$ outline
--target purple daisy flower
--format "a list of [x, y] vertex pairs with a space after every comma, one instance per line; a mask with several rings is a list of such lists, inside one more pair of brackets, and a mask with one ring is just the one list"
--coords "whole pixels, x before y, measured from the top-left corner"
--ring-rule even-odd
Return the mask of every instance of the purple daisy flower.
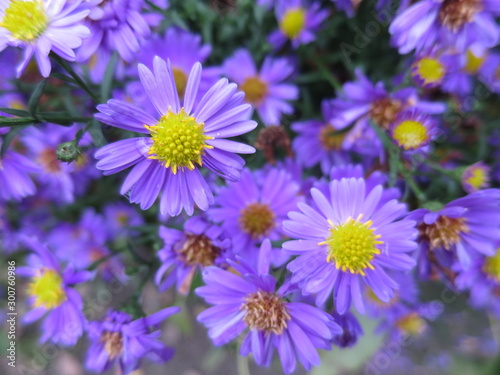
[[83, 302], [81, 296], [72, 286], [88, 281], [92, 278], [93, 274], [87, 271], [76, 271], [71, 267], [67, 267], [65, 271], [61, 270], [59, 263], [47, 247], [35, 238], [26, 236], [21, 241], [34, 253], [28, 260], [30, 265], [16, 268], [18, 275], [31, 278], [27, 291], [32, 309], [23, 316], [23, 323], [30, 323], [43, 317], [42, 332], [39, 342], [44, 343], [50, 340], [55, 343], [70, 346], [75, 345], [85, 328], [87, 323], [83, 313]]
[[[155, 55], [165, 60], [170, 60], [178, 94], [181, 99], [184, 97], [189, 74], [196, 62], [203, 64], [209, 56], [212, 50], [211, 46], [207, 44], [202, 44], [201, 36], [196, 34], [191, 33], [176, 27], [172, 27], [166, 30], [164, 37], [155, 36], [151, 38], [142, 46], [140, 51], [137, 56], [137, 61], [152, 69], [152, 59]], [[197, 100], [198, 102], [201, 98], [220, 77], [221, 73], [221, 69], [217, 67], [204, 67], [202, 72]], [[126, 90], [134, 102], [150, 109], [155, 110], [145, 93], [140, 82], [136, 81], [128, 85]], [[131, 74], [136, 75], [135, 71]]]
[[51, 51], [68, 61], [75, 61], [75, 54], [73, 50], [82, 44], [82, 39], [89, 35], [89, 29], [79, 22], [88, 15], [89, 11], [82, 8], [80, 0], [69, 2], [65, 0], [58, 1], [44, 0], [37, 1], [33, 0], [0, 0], [0, 52], [8, 46], [24, 48], [24, 57], [17, 69], [17, 74], [19, 78], [26, 68], [34, 54], [40, 71], [43, 77], [48, 77], [51, 71], [51, 66], [49, 55]]
[[[101, 0], [91, 0], [88, 5], [90, 12], [86, 24], [90, 30], [91, 34], [83, 43], [78, 52], [78, 60], [83, 63], [93, 56], [99, 49], [104, 50], [110, 55], [113, 51], [117, 51], [122, 59], [129, 63], [132, 62], [141, 45], [150, 34], [150, 21], [141, 13], [147, 5], [144, 0], [113, 0], [109, 1]], [[153, 25], [157, 23], [153, 21]]]
[[266, 126], [273, 125], [280, 125], [281, 118], [283, 114], [293, 114], [293, 106], [288, 102], [298, 98], [298, 88], [292, 84], [286, 83], [286, 80], [290, 78], [294, 71], [294, 67], [287, 58], [266, 58], [259, 72], [258, 72], [252, 57], [249, 51], [245, 49], [240, 49], [225, 61], [223, 69], [228, 78], [237, 83], [239, 87], [245, 94], [245, 101], [253, 106]]
[[112, 99], [106, 104], [97, 106], [100, 113], [95, 115], [96, 119], [113, 126], [135, 132], [149, 134], [149, 137], [132, 138], [116, 142], [105, 146], [96, 152], [95, 156], [99, 161], [96, 166], [107, 175], [116, 173], [129, 167], [134, 166], [121, 188], [122, 195], [130, 192], [130, 202], [139, 203], [142, 209], [150, 208], [162, 191], [160, 210], [162, 214], [177, 215], [184, 209], [189, 215], [193, 214], [195, 205], [202, 210], [206, 210], [213, 201], [212, 191], [195, 164], [205, 167], [214, 173], [226, 179], [237, 181], [245, 161], [234, 153], [252, 153], [256, 151], [253, 147], [223, 138], [244, 134], [254, 129], [258, 124], [248, 119], [251, 113], [251, 106], [243, 103], [244, 94], [237, 91], [237, 84], [229, 84], [227, 79], [220, 79], [204, 96], [196, 107], [195, 103], [201, 78], [201, 64], [196, 63], [190, 72], [182, 105], [178, 95], [171, 66], [159, 57], [154, 57], [154, 74], [145, 66], [139, 63], [139, 73], [142, 84], [157, 112], [155, 117], [139, 107], [121, 100]]
[[486, 257], [477, 257], [468, 269], [463, 270], [461, 266], [455, 267], [459, 272], [454, 284], [461, 290], [470, 290], [470, 302], [471, 306], [477, 309], [481, 309], [486, 308], [492, 311], [495, 315], [500, 317], [500, 299], [494, 297], [500, 293], [500, 244], [496, 249], [494, 255]]
[[337, 345], [341, 348], [345, 348], [352, 347], [356, 344], [359, 337], [363, 334], [363, 330], [358, 320], [352, 313], [348, 312], [342, 315], [339, 314], [334, 311], [332, 314], [336, 323], [339, 324], [342, 329], [342, 333], [334, 336], [332, 339], [333, 344]]
[[159, 340], [161, 333], [157, 328], [152, 331], [152, 327], [156, 327], [171, 315], [180, 311], [180, 307], [169, 307], [150, 315], [133, 320], [132, 316], [124, 312], [110, 310], [101, 321], [93, 321], [89, 323], [88, 332], [91, 343], [87, 355], [86, 368], [100, 373], [109, 370], [117, 361], [122, 374], [128, 374], [139, 368], [142, 358], [161, 363], [168, 361], [173, 355], [174, 351]]
[[465, 168], [462, 174], [461, 179], [462, 185], [464, 189], [467, 193], [472, 193], [479, 190], [490, 187], [490, 178], [491, 168], [482, 162], [478, 162]]
[[196, 293], [212, 306], [198, 316], [198, 320], [208, 327], [210, 338], [217, 347], [228, 343], [247, 330], [240, 349], [240, 355], [246, 356], [251, 353], [257, 365], [268, 367], [271, 363], [275, 349], [278, 351], [284, 373], [289, 374], [295, 370], [297, 358], [307, 370], [321, 362], [316, 349], [330, 349], [330, 340], [342, 331], [330, 315], [319, 309], [304, 303], [288, 302], [284, 299], [286, 286], [276, 290], [276, 280], [269, 272], [269, 266], [271, 247], [269, 240], [265, 240], [261, 246], [259, 263], [257, 271], [244, 263], [240, 264], [227, 260], [240, 275], [211, 266], [204, 269], [203, 278], [206, 285], [196, 289]]
[[500, 9], [495, 1], [485, 0], [421, 0], [404, 11], [391, 23], [389, 31], [392, 35], [393, 43], [398, 47], [401, 54], [405, 54], [415, 49], [418, 52], [427, 51], [435, 47], [456, 49], [460, 52], [465, 52], [468, 48], [473, 47], [485, 49], [497, 45], [499, 38], [499, 30], [494, 17], [500, 13]]
[[297, 48], [302, 44], [307, 44], [311, 42], [315, 39], [315, 32], [317, 32], [324, 20], [328, 17], [329, 13], [327, 10], [322, 10], [320, 5], [317, 1], [312, 3], [307, 0], [277, 0], [275, 6], [275, 14], [279, 25], [279, 29], [269, 35], [269, 41], [276, 49], [280, 49], [289, 39], [293, 48]]
[[216, 199], [216, 204], [208, 212], [208, 216], [217, 223], [222, 223], [222, 227], [232, 238], [234, 251], [245, 257], [245, 252], [252, 246], [266, 238], [277, 241], [283, 237], [282, 222], [289, 211], [293, 210], [301, 199], [298, 195], [300, 187], [289, 174], [282, 170], [270, 169], [262, 178], [246, 169], [241, 173], [241, 179], [237, 182], [228, 184], [226, 188], [221, 189]]
[[390, 134], [392, 138], [399, 147], [406, 151], [413, 151], [421, 149], [429, 144], [429, 142], [437, 135], [435, 122], [428, 116], [416, 111], [405, 111], [400, 113], [394, 122], [390, 126]]
[[103, 210], [105, 225], [108, 236], [108, 240], [124, 239], [127, 237], [138, 234], [130, 228], [133, 227], [144, 225], [144, 218], [138, 213], [134, 207], [121, 202], [110, 204], [105, 206]]
[[432, 211], [421, 208], [410, 213], [407, 218], [418, 221], [419, 236], [418, 241], [420, 245], [418, 258], [422, 274], [428, 274], [430, 269], [429, 256], [440, 258], [448, 258], [446, 254], [456, 256], [463, 268], [467, 269], [470, 265], [472, 258], [480, 254], [491, 256], [495, 253], [496, 245], [500, 240], [500, 189], [487, 189], [478, 191], [448, 203], [445, 207], [438, 211]]
[[[35, 193], [36, 189], [35, 185], [31, 179], [30, 174], [40, 172], [40, 168], [30, 160], [24, 156], [10, 149], [8, 149], [0, 160], [0, 201], [16, 200], [18, 201]], [[6, 134], [10, 129], [8, 128], [0, 128], [0, 134]], [[0, 148], [3, 142], [2, 139], [0, 139]]]
[[411, 75], [414, 81], [420, 86], [426, 88], [434, 88], [441, 85], [450, 68], [446, 63], [446, 60], [441, 56], [436, 53], [427, 53], [419, 56], [414, 60], [411, 66]]
[[226, 257], [229, 257], [230, 240], [219, 226], [210, 224], [207, 220], [200, 216], [196, 216], [185, 221], [183, 231], [160, 226], [159, 235], [164, 243], [164, 247], [158, 251], [158, 256], [162, 263], [156, 274], [155, 281], [161, 291], [164, 291], [176, 283], [178, 292], [186, 295], [190, 290], [192, 281], [196, 270], [212, 265], [222, 266], [225, 262]]
[[417, 234], [414, 221], [404, 219], [400, 220], [406, 213], [406, 206], [396, 200], [389, 201], [378, 208], [383, 189], [379, 184], [367, 194], [365, 179], [345, 178], [330, 182], [330, 200], [317, 189], [311, 189], [311, 194], [317, 209], [301, 202], [297, 205], [301, 212], [290, 212], [287, 216], [291, 219], [283, 222], [285, 234], [300, 239], [283, 243], [284, 250], [291, 254], [301, 255], [287, 265], [292, 274], [291, 282], [299, 285], [305, 293], [317, 293], [316, 300], [317, 305], [322, 305], [333, 292], [335, 306], [340, 315], [348, 311], [352, 301], [359, 312], [364, 312], [364, 305], [361, 295], [361, 280], [365, 282], [383, 302], [391, 299], [398, 284], [387, 275], [385, 269], [393, 269], [403, 271], [411, 269], [416, 262], [406, 253], [416, 248], [414, 240]]

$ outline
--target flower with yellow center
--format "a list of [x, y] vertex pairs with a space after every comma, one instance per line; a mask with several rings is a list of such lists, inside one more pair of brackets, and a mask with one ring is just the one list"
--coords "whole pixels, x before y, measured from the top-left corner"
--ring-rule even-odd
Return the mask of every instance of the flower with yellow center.
[[43, 307], [47, 309], [52, 309], [61, 305], [67, 298], [64, 290], [62, 278], [56, 270], [46, 269], [41, 269], [33, 278], [31, 282], [28, 286], [28, 294], [34, 298], [34, 307]]
[[396, 322], [396, 327], [400, 330], [408, 334], [413, 336], [418, 335], [423, 332], [426, 326], [425, 320], [419, 316], [416, 312], [412, 312], [400, 318]]
[[463, 171], [461, 179], [463, 187], [466, 192], [471, 193], [487, 187], [489, 186], [490, 179], [489, 176], [490, 172], [490, 168], [482, 162], [479, 162], [469, 166]]
[[202, 155], [205, 148], [213, 148], [204, 141], [214, 138], [205, 136], [203, 123], [198, 123], [195, 118], [186, 113], [182, 107], [179, 113], [174, 113], [170, 111], [160, 119], [156, 125], [152, 126], [144, 125], [150, 132], [153, 142], [149, 150], [149, 158], [158, 160], [167, 168], [171, 168], [173, 174], [177, 173], [178, 169], [183, 168], [187, 168], [192, 171], [195, 167], [194, 162], [202, 166]]
[[498, 248], [495, 254], [495, 255], [488, 257], [487, 256], [483, 266], [483, 271], [486, 273], [487, 277], [495, 281], [500, 283], [500, 248]]
[[440, 84], [446, 72], [444, 65], [437, 58], [429, 57], [423, 57], [414, 62], [412, 66], [412, 76], [420, 81], [423, 86], [434, 86]]
[[431, 136], [428, 127], [422, 119], [417, 117], [416, 119], [410, 118], [398, 121], [392, 126], [392, 137], [401, 148], [405, 150], [414, 150], [425, 146], [429, 141]]
[[253, 238], [259, 238], [264, 235], [268, 234], [271, 229], [275, 226], [275, 215], [269, 205], [260, 203], [251, 203], [241, 210], [240, 216], [238, 220], [242, 230]]
[[469, 73], [470, 74], [476, 74], [483, 65], [486, 59], [486, 53], [481, 56], [477, 56], [469, 49], [466, 54], [466, 64], [464, 68], [465, 72]]
[[337, 150], [341, 149], [347, 133], [338, 132], [332, 125], [326, 124], [320, 129], [319, 136], [320, 141], [323, 147], [328, 151]]
[[245, 101], [255, 106], [259, 106], [267, 95], [268, 93], [268, 87], [267, 83], [263, 81], [257, 76], [251, 76], [246, 78], [244, 82], [239, 87], [245, 94]]
[[381, 253], [377, 246], [381, 245], [384, 242], [379, 240], [381, 236], [374, 233], [374, 229], [371, 228], [373, 221], [361, 222], [362, 214], [354, 221], [351, 217], [344, 223], [339, 225], [335, 225], [330, 221], [331, 228], [329, 229], [330, 235], [324, 242], [320, 242], [319, 245], [327, 245], [328, 249], [327, 261], [335, 264], [336, 268], [344, 271], [348, 271], [353, 274], [360, 274], [364, 276], [366, 268], [375, 269], [371, 263], [375, 255], [377, 255]]
[[4, 16], [0, 22], [0, 26], [8, 30], [15, 39], [25, 42], [30, 42], [36, 39], [46, 31], [48, 24], [48, 18], [44, 3], [40, 0], [27, 1], [17, 0], [11, 0], [9, 6], [5, 9]]
[[292, 8], [287, 10], [283, 16], [280, 22], [280, 30], [290, 39], [294, 39], [298, 37], [303, 30], [305, 26], [306, 22], [306, 11], [301, 6], [296, 8]]

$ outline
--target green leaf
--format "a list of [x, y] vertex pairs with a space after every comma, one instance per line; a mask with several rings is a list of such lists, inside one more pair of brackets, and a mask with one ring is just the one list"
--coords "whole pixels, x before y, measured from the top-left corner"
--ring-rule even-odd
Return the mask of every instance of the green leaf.
[[77, 85], [79, 84], [72, 78], [66, 75], [60, 73], [54, 72], [50, 74], [52, 77]]
[[36, 114], [39, 102], [46, 84], [47, 80], [44, 78], [43, 80], [38, 83], [33, 92], [29, 100], [28, 106], [29, 110], [29, 112], [32, 116], [36, 118]]
[[22, 117], [12, 118], [8, 117], [0, 116], [0, 126], [13, 126], [11, 127], [25, 125], [32, 123], [36, 121], [34, 118], [30, 117]]
[[2, 112], [6, 113], [10, 115], [22, 117], [29, 117], [29, 112], [25, 110], [16, 109], [10, 108], [0, 107], [0, 112]]
[[101, 126], [100, 122], [94, 119], [88, 129], [88, 133], [91, 135], [93, 142], [96, 147], [101, 147], [107, 144], [107, 142], [103, 135]]
[[38, 117], [42, 120], [56, 124], [65, 126], [69, 126], [76, 122], [86, 122], [92, 119], [88, 117], [71, 117], [68, 113], [64, 112], [39, 112]]
[[112, 56], [106, 68], [105, 74], [102, 83], [100, 93], [102, 103], [105, 103], [110, 97], [115, 70], [118, 59], [118, 55], [115, 51]]

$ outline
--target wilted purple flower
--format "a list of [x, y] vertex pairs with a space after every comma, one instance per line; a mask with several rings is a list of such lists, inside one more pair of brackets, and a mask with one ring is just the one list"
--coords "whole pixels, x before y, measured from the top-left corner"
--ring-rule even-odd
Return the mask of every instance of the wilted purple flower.
[[110, 310], [101, 321], [89, 322], [88, 333], [91, 343], [87, 354], [86, 367], [91, 370], [101, 373], [110, 369], [117, 361], [122, 374], [129, 374], [140, 367], [140, 363], [143, 358], [160, 363], [168, 361], [172, 356], [174, 351], [159, 340], [161, 333], [157, 328], [159, 324], [171, 315], [180, 311], [180, 307], [169, 307], [150, 315], [133, 320], [132, 316], [124, 312]]
[[27, 289], [28, 296], [32, 309], [23, 316], [23, 323], [30, 323], [43, 317], [41, 343], [50, 341], [63, 345], [75, 345], [85, 328], [87, 323], [83, 313], [83, 302], [79, 293], [71, 286], [87, 281], [92, 278], [93, 274], [87, 271], [75, 271], [72, 267], [68, 266], [65, 271], [61, 270], [59, 263], [47, 247], [34, 237], [24, 237], [23, 242], [34, 254], [29, 259], [30, 266], [17, 267], [17, 274], [31, 279]]
[[116, 127], [140, 133], [149, 134], [149, 137], [130, 138], [107, 145], [96, 152], [95, 156], [99, 161], [96, 166], [107, 174], [113, 174], [130, 167], [134, 166], [121, 188], [122, 195], [130, 192], [130, 202], [139, 203], [143, 210], [151, 207], [161, 192], [160, 212], [174, 216], [180, 214], [183, 209], [191, 216], [195, 205], [205, 211], [213, 201], [212, 191], [195, 164], [205, 167], [219, 176], [233, 181], [237, 180], [244, 163], [243, 159], [234, 153], [252, 153], [256, 150], [248, 145], [224, 139], [246, 133], [254, 129], [257, 124], [249, 119], [251, 106], [243, 103], [244, 93], [238, 92], [236, 84], [229, 84], [226, 79], [221, 79], [205, 94], [199, 103], [195, 106], [202, 71], [201, 64], [196, 63], [190, 72], [182, 105], [178, 95], [171, 66], [158, 57], [154, 57], [154, 74], [145, 66], [139, 63], [139, 74], [143, 85], [157, 112], [155, 117], [139, 107], [121, 100], [113, 99], [98, 107], [99, 113], [94, 116], [99, 120]]
[[412, 220], [401, 219], [406, 212], [406, 206], [394, 199], [378, 207], [384, 189], [379, 184], [367, 194], [366, 184], [363, 179], [345, 178], [330, 182], [330, 199], [326, 198], [318, 189], [312, 188], [311, 192], [316, 208], [303, 203], [298, 204], [299, 212], [294, 211], [288, 214], [289, 220], [283, 222], [284, 231], [291, 237], [300, 239], [283, 243], [283, 247], [288, 253], [301, 255], [288, 264], [288, 268], [292, 274], [291, 282], [299, 285], [304, 293], [317, 293], [316, 303], [321, 306], [333, 292], [335, 308], [341, 314], [345, 313], [353, 302], [358, 311], [364, 312], [364, 303], [361, 297], [361, 281], [365, 282], [383, 302], [391, 299], [398, 284], [387, 275], [385, 269], [404, 271], [412, 268], [416, 262], [407, 254], [417, 246], [414, 240], [417, 234]]
[[319, 309], [304, 303], [288, 302], [284, 299], [286, 295], [286, 286], [276, 290], [276, 280], [269, 272], [271, 245], [267, 239], [261, 247], [257, 271], [244, 263], [228, 262], [240, 275], [212, 266], [205, 268], [202, 275], [206, 285], [196, 289], [196, 294], [205, 299], [207, 303], [214, 305], [200, 314], [197, 319], [208, 327], [210, 337], [216, 346], [224, 345], [246, 331], [240, 350], [240, 355], [246, 356], [251, 353], [256, 363], [261, 366], [270, 366], [275, 348], [278, 352], [284, 372], [288, 374], [295, 370], [297, 358], [307, 370], [321, 362], [316, 349], [329, 349], [331, 339], [342, 331], [330, 315]]
[[420, 245], [419, 254], [419, 266], [423, 274], [428, 273], [429, 263], [429, 254], [439, 258], [444, 257], [443, 252], [453, 256], [457, 256], [463, 268], [469, 267], [473, 258], [479, 254], [490, 256], [494, 254], [496, 245], [500, 239], [500, 189], [488, 189], [478, 191], [448, 203], [445, 207], [438, 211], [432, 211], [422, 208], [415, 210], [408, 215], [409, 219], [418, 221], [419, 236], [418, 241]]
[[67, 2], [67, 0], [54, 1], [48, 0], [0, 0], [0, 52], [8, 46], [24, 48], [24, 57], [17, 69], [17, 74], [19, 78], [26, 68], [34, 54], [40, 71], [43, 77], [49, 77], [51, 70], [49, 55], [51, 51], [68, 61], [75, 61], [75, 55], [73, 49], [80, 47], [83, 38], [89, 36], [89, 30], [79, 22], [90, 12], [81, 6], [81, 0]]
[[333, 343], [341, 348], [346, 348], [354, 346], [357, 342], [359, 336], [363, 335], [363, 330], [358, 320], [352, 313], [348, 312], [342, 315], [339, 314], [334, 311], [332, 314], [336, 323], [339, 324], [342, 330], [342, 333], [333, 336], [332, 341]]
[[164, 247], [158, 251], [158, 256], [162, 263], [156, 274], [155, 281], [161, 291], [163, 291], [170, 287], [175, 283], [179, 292], [186, 295], [189, 292], [194, 275], [197, 270], [212, 265], [220, 266], [224, 264], [226, 257], [230, 257], [229, 250], [231, 241], [219, 226], [210, 224], [204, 217], [196, 216], [185, 221], [183, 231], [160, 226], [159, 235], [164, 243]]
[[293, 114], [293, 107], [289, 101], [298, 99], [298, 88], [294, 85], [286, 82], [291, 76], [294, 70], [293, 66], [287, 58], [275, 58], [267, 57], [258, 73], [252, 57], [249, 51], [245, 49], [240, 49], [225, 61], [223, 69], [228, 78], [237, 83], [239, 87], [245, 94], [245, 101], [253, 106], [266, 126], [273, 125], [280, 125], [280, 121], [283, 114]]
[[308, 0], [276, 0], [275, 12], [279, 25], [279, 29], [269, 35], [269, 42], [277, 49], [281, 48], [289, 39], [294, 49], [303, 44], [307, 44], [311, 42], [315, 39], [315, 34], [319, 29], [324, 20], [328, 17], [328, 10], [322, 10], [319, 2], [311, 2]]
[[392, 35], [394, 44], [398, 47], [400, 53], [405, 54], [414, 49], [418, 52], [427, 51], [435, 47], [456, 49], [460, 52], [465, 52], [468, 48], [473, 47], [485, 49], [497, 45], [499, 37], [499, 30], [494, 18], [500, 11], [495, 1], [481, 0], [422, 0], [408, 8], [395, 19], [388, 30]]

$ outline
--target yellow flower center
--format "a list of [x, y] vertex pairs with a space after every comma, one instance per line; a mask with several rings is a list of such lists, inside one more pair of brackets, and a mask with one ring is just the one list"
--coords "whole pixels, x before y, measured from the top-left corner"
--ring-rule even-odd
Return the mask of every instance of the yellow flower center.
[[8, 30], [15, 39], [28, 42], [38, 38], [46, 29], [48, 24], [48, 18], [42, 1], [40, 0], [27, 1], [17, 0], [10, 0], [10, 5], [4, 10], [4, 17], [0, 22], [0, 26]]
[[405, 316], [404, 316], [396, 321], [396, 325], [398, 329], [402, 331], [411, 335], [417, 335], [421, 333], [424, 329], [427, 323], [415, 312], [413, 312]]
[[327, 262], [334, 262], [337, 269], [365, 276], [365, 268], [375, 269], [371, 263], [376, 254], [380, 254], [380, 250], [376, 247], [384, 242], [378, 240], [381, 235], [376, 235], [371, 227], [373, 221], [360, 222], [361, 215], [355, 220], [349, 218], [345, 223], [336, 226], [331, 223], [330, 236], [323, 242], [318, 245], [328, 245], [328, 251]]
[[181, 69], [179, 68], [173, 67], [172, 70], [173, 76], [175, 81], [176, 87], [179, 97], [183, 98], [184, 96], [187, 84], [188, 78], [187, 74]]
[[481, 56], [477, 56], [473, 54], [471, 50], [468, 50], [466, 54], [466, 64], [464, 69], [467, 73], [472, 74], [473, 74], [477, 73], [479, 69], [480, 69], [484, 62], [486, 57], [485, 55]]
[[55, 270], [45, 269], [35, 276], [33, 278], [31, 282], [28, 286], [28, 294], [35, 297], [34, 307], [43, 307], [47, 309], [52, 309], [57, 307], [63, 303], [66, 299], [66, 295], [63, 286], [62, 278]]
[[339, 150], [342, 146], [347, 133], [338, 133], [336, 129], [330, 124], [327, 124], [320, 129], [319, 138], [321, 143], [325, 149], [329, 151], [334, 150]]
[[205, 148], [214, 148], [204, 143], [208, 139], [213, 139], [213, 137], [206, 137], [204, 131], [204, 123], [198, 123], [195, 118], [188, 115], [182, 107], [179, 113], [174, 113], [169, 110], [167, 114], [162, 117], [156, 125], [152, 126], [144, 125], [150, 132], [154, 144], [149, 149], [149, 158], [158, 160], [163, 163], [166, 168], [171, 168], [172, 173], [176, 174], [178, 169], [186, 167], [191, 170], [195, 168], [194, 163], [202, 164], [202, 155]]
[[412, 120], [405, 120], [396, 125], [393, 131], [393, 139], [397, 142], [399, 146], [406, 150], [416, 149], [420, 147], [428, 140], [429, 136], [427, 129], [421, 122]]
[[258, 291], [249, 295], [241, 307], [241, 309], [246, 310], [244, 321], [250, 329], [255, 329], [267, 332], [271, 332], [280, 335], [287, 326], [287, 322], [290, 318], [286, 305], [279, 297], [272, 293], [262, 291]]
[[464, 174], [467, 177], [464, 179], [464, 183], [470, 185], [474, 190], [478, 190], [488, 185], [489, 176], [487, 172], [484, 168], [476, 166], [471, 166], [465, 170]]
[[268, 93], [268, 88], [266, 83], [261, 80], [257, 76], [248, 77], [240, 86], [240, 88], [245, 94], [245, 100], [249, 103], [257, 107], [263, 100]]
[[500, 248], [498, 248], [496, 254], [490, 257], [487, 257], [484, 264], [483, 269], [483, 270], [487, 275], [489, 278], [494, 280], [498, 282], [500, 282]]
[[300, 8], [293, 8], [286, 11], [280, 23], [280, 28], [283, 33], [290, 39], [294, 39], [301, 33], [305, 26], [306, 18], [306, 13], [303, 8], [299, 7]]
[[427, 57], [425, 57], [420, 59], [414, 63], [414, 69], [412, 75], [417, 76], [424, 81], [424, 85], [431, 84], [436, 84], [440, 83], [445, 74], [445, 69], [442, 63], [438, 59]]
[[250, 234], [253, 238], [257, 238], [268, 233], [275, 225], [275, 214], [267, 204], [255, 203], [251, 203], [242, 210], [239, 219], [239, 223], [241, 228], [245, 233]]

